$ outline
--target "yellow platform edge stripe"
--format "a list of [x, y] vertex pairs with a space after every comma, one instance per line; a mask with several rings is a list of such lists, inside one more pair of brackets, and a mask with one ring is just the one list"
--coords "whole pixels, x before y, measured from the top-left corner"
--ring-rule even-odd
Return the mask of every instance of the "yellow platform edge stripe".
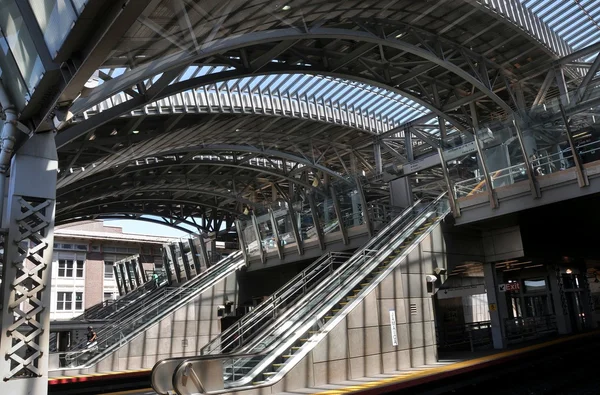
[[428, 368], [422, 371], [401, 373], [402, 374], [397, 376], [336, 389], [319, 392], [315, 392], [314, 395], [337, 395], [354, 393], [363, 391], [370, 388], [379, 387], [406, 382], [429, 376], [434, 376], [443, 373], [471, 367], [517, 355], [518, 355], [545, 348], [562, 343], [599, 334], [600, 331], [594, 331], [558, 339], [513, 350], [501, 352], [487, 356], [449, 364], [438, 367]]

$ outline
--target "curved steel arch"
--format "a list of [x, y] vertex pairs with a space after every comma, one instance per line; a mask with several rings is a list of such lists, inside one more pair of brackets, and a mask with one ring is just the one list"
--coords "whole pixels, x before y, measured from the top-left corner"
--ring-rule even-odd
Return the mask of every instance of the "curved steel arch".
[[[148, 64], [105, 83], [91, 93], [89, 97], [76, 101], [71, 108], [71, 112], [78, 113], [99, 103], [111, 96], [160, 73], [168, 72], [179, 67], [184, 67], [197, 60], [230, 50], [276, 41], [313, 39], [320, 38], [345, 39], [390, 47], [413, 54], [446, 69], [470, 83], [487, 96], [505, 111], [512, 112], [512, 109], [485, 84], [461, 68], [441, 58], [434, 53], [396, 39], [382, 38], [371, 33], [353, 30], [330, 28], [315, 28], [304, 33], [294, 29], [279, 29], [272, 31], [263, 31], [217, 40], [206, 44], [201, 56], [178, 53]], [[131, 99], [127, 112], [142, 105], [147, 101], [145, 95], [140, 95]], [[61, 132], [57, 137], [57, 146], [61, 146], [77, 137], [73, 132], [61, 137]], [[118, 116], [119, 111], [114, 111], [112, 117]], [[368, 78], [369, 82], [375, 81]]]
[[[245, 199], [231, 195], [216, 192], [213, 190], [207, 190], [202, 188], [198, 189], [199, 188], [191, 189], [179, 188], [175, 186], [159, 186], [152, 185], [143, 187], [147, 189], [131, 187], [127, 189], [119, 189], [118, 194], [136, 193], [145, 192], [179, 192], [196, 193], [200, 195], [206, 195], [223, 198], [225, 200], [233, 200], [252, 207], [262, 207], [261, 204]], [[70, 205], [68, 209], [74, 209], [82, 205], [98, 199], [107, 198], [115, 195], [114, 191], [94, 196], [86, 200], [78, 201], [74, 204]]]
[[[204, 86], [251, 77], [259, 78], [270, 75], [293, 74], [308, 74], [318, 76], [324, 76], [362, 83], [398, 94], [429, 110], [434, 114], [444, 119], [460, 130], [466, 130], [466, 128], [454, 118], [445, 112], [454, 108], [447, 106], [443, 110], [408, 91], [374, 80], [343, 72], [334, 72], [314, 66], [287, 66], [280, 64], [271, 64], [262, 68], [260, 73], [242, 72], [235, 70], [229, 70], [205, 75], [177, 82], [168, 86], [159, 94], [151, 100], [143, 97], [126, 100], [127, 94], [122, 92], [116, 94], [124, 100], [116, 100], [121, 103], [114, 106], [108, 106], [104, 109], [97, 105], [83, 111], [75, 118], [76, 122], [85, 122], [104, 112], [112, 110], [117, 112], [112, 118], [130, 113], [141, 107], [154, 103], [159, 106], [158, 101], [166, 99], [189, 90], [194, 90]], [[318, 119], [305, 116], [303, 110], [290, 115], [286, 114], [264, 113], [258, 115], [269, 115], [311, 120], [324, 121], [317, 113]], [[368, 128], [350, 124], [350, 123], [330, 121], [326, 118], [325, 123], [332, 123], [374, 133]], [[211, 109], [210, 113], [218, 112], [224, 114], [235, 113], [232, 106], [227, 106], [221, 103], [217, 110]], [[57, 146], [60, 148], [76, 137], [69, 138], [67, 142], [61, 134], [71, 129], [66, 129], [57, 136]], [[261, 95], [272, 100], [276, 96], [271, 92], [261, 92]], [[362, 113], [353, 112], [355, 117], [364, 116]], [[337, 101], [339, 108], [344, 106], [343, 102]], [[407, 107], [411, 107], [404, 104], [398, 104]], [[263, 111], [268, 110], [264, 106]], [[273, 112], [276, 110], [268, 108]], [[143, 115], [148, 115], [145, 111]]]
[[[242, 152], [261, 154], [266, 156], [280, 158], [304, 165], [312, 169], [318, 170], [336, 179], [339, 179], [347, 183], [351, 182], [341, 175], [325, 166], [315, 163], [305, 158], [295, 155], [291, 153], [274, 150], [258, 148], [252, 146], [225, 144], [204, 144], [206, 145], [188, 146], [188, 147], [160, 152], [155, 152], [153, 156], [165, 156], [192, 152], [196, 153], [225, 151]], [[103, 166], [102, 164], [85, 173], [92, 175], [111, 169], [113, 167]], [[61, 188], [70, 184], [70, 175], [58, 181], [58, 187]], [[133, 158], [129, 157], [118, 163], [119, 165], [123, 163], [135, 160], [140, 160], [149, 156]], [[116, 164], [111, 161], [110, 166]], [[218, 163], [224, 164], [227, 162], [219, 162]], [[117, 158], [122, 158], [119, 154]], [[176, 165], [174, 162], [170, 164]]]
[[[329, 76], [367, 84], [399, 94], [426, 108], [436, 115], [444, 119], [453, 125], [459, 130], [467, 129], [454, 118], [445, 112], [454, 109], [448, 106], [443, 110], [404, 90], [370, 79], [340, 72], [332, 72], [314, 67], [294, 66], [286, 66], [279, 64], [272, 64], [263, 68], [260, 74], [255, 74], [245, 71], [232, 70], [201, 76], [175, 83], [166, 87], [158, 94], [150, 100], [145, 96], [140, 95], [98, 112], [94, 116], [81, 115], [84, 119], [59, 132], [56, 137], [56, 144], [59, 149], [81, 136], [115, 118], [126, 115], [144, 106], [183, 92], [206, 85], [234, 80], [252, 76], [260, 76], [281, 74], [300, 73]], [[322, 120], [307, 117], [303, 117], [304, 113], [296, 118], [317, 121]], [[362, 130], [368, 130], [342, 123], [340, 125]], [[260, 115], [285, 117], [287, 115], [256, 114]], [[231, 114], [231, 111], [223, 111], [219, 108], [222, 114]], [[262, 94], [267, 96], [267, 92]]]
[[97, 91], [93, 91], [80, 105], [74, 105], [71, 110], [75, 113], [99, 103], [109, 97], [147, 79], [175, 68], [188, 65], [198, 60], [223, 53], [227, 51], [277, 41], [316, 39], [322, 38], [343, 39], [391, 47], [418, 56], [452, 72], [477, 88], [502, 108], [508, 111], [513, 111], [505, 102], [480, 81], [461, 68], [441, 58], [432, 52], [426, 50], [398, 39], [383, 38], [369, 32], [336, 28], [311, 28], [304, 32], [294, 28], [259, 31], [215, 40], [204, 45], [200, 55], [180, 52], [147, 64], [133, 70], [122, 77], [118, 77], [101, 85]]
[[[190, 207], [204, 207], [212, 209], [219, 210], [233, 214], [239, 214], [239, 212], [226, 208], [204, 203], [195, 202], [190, 200], [177, 198], [173, 199], [161, 199], [143, 198], [141, 199], [136, 199], [116, 200], [107, 202], [103, 202], [87, 205], [83, 208], [83, 210], [91, 208], [121, 204], [129, 204], [127, 203], [137, 204], [151, 203], [158, 204], [171, 204], [184, 205]], [[63, 213], [63, 210], [57, 210], [57, 217]], [[65, 209], [73, 209], [69, 207]]]
[[[307, 189], [314, 189], [312, 185], [302, 182], [302, 180], [294, 178], [282, 173], [277, 172], [272, 169], [267, 167], [251, 166], [244, 166], [233, 163], [221, 161], [210, 161], [191, 161], [183, 163], [164, 162], [135, 167], [132, 166], [132, 169], [116, 174], [109, 175], [105, 177], [94, 179], [85, 178], [81, 180], [82, 183], [75, 182], [57, 190], [57, 198], [73, 192], [80, 189], [94, 186], [115, 179], [117, 179], [124, 175], [138, 172], [171, 167], [176, 168], [202, 166], [210, 166], [231, 167], [253, 171], [257, 173], [265, 174], [287, 180], [297, 185], [303, 186]], [[136, 178], [136, 180], [149, 179], [153, 178], [158, 179], [182, 178], [186, 175], [175, 174], [177, 175], [168, 174], [157, 176], [152, 177]], [[101, 172], [96, 175], [102, 175]]]

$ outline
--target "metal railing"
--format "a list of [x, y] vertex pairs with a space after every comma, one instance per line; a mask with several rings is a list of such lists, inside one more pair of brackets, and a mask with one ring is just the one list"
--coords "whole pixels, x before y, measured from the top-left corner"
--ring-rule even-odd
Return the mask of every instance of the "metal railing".
[[[568, 169], [575, 166], [572, 152], [569, 150], [534, 159], [531, 164], [533, 173], [536, 177], [548, 175]], [[527, 180], [526, 166], [524, 162], [509, 167], [493, 171], [489, 173], [490, 179], [494, 188], [506, 185], [511, 185], [518, 182]], [[487, 190], [485, 178], [481, 175], [480, 176], [460, 181], [454, 184], [454, 193], [456, 198], [460, 198], [477, 194]], [[583, 163], [588, 163], [585, 159], [585, 155], [595, 155], [596, 151], [600, 151], [600, 141], [595, 141], [580, 145], [576, 148], [580, 156], [584, 158]]]
[[348, 259], [352, 254], [331, 252], [314, 261], [311, 265], [298, 274], [249, 313], [245, 315], [234, 324], [202, 348], [200, 355], [213, 354], [229, 351], [241, 345], [273, 319], [277, 318], [278, 314], [287, 307], [291, 306], [296, 300], [303, 296], [324, 278], [331, 274], [335, 268]]
[[173, 312], [180, 306], [198, 295], [245, 264], [242, 254], [239, 251], [230, 255], [217, 264], [211, 267], [199, 276], [177, 288], [162, 288], [157, 292], [153, 293], [152, 298], [142, 298], [139, 303], [134, 304], [134, 309], [125, 309], [97, 332], [98, 341], [93, 345], [82, 342], [75, 346], [73, 350], [59, 354], [58, 359], [61, 363], [60, 368], [84, 368], [92, 366], [117, 348], [125, 344], [143, 330]]
[[74, 321], [78, 320], [82, 321], [93, 320], [102, 320], [109, 319], [123, 309], [129, 306], [142, 298], [146, 297], [150, 293], [163, 286], [166, 285], [166, 273], [160, 273], [157, 279], [151, 279], [131, 292], [120, 298], [115, 300], [106, 300], [88, 309], [81, 315], [72, 319]]
[[[360, 302], [360, 298], [373, 290], [402, 260], [425, 235], [426, 231], [419, 235], [393, 259], [395, 263], [388, 265], [380, 274], [374, 273], [384, 259], [388, 257], [432, 217], [443, 217], [449, 210], [446, 202], [441, 200], [443, 195], [425, 207], [417, 203], [397, 218], [364, 247], [358, 251], [346, 262], [325, 279], [318, 286], [295, 303], [295, 308], [289, 309], [262, 333], [241, 350], [245, 354], [241, 355], [214, 356], [218, 359], [228, 358], [222, 369], [226, 372], [225, 387], [239, 389], [256, 388], [262, 385], [248, 385], [253, 378], [272, 365], [273, 360], [290, 348], [298, 338], [308, 336], [307, 347], [311, 347], [336, 325]], [[196, 370], [198, 362], [210, 360], [209, 355], [193, 358], [169, 359], [158, 363], [153, 370], [153, 386], [160, 394], [169, 384], [154, 382], [169, 375], [169, 368], [173, 373], [172, 382], [178, 385], [177, 392], [182, 394], [201, 393], [206, 392], [202, 386], [194, 384], [197, 380], [187, 380]], [[368, 287], [359, 292], [353, 300], [337, 311], [325, 324], [323, 318], [358, 285], [369, 275], [375, 275]], [[269, 383], [280, 378], [301, 358], [309, 351], [305, 346], [287, 360], [277, 372], [272, 374]], [[184, 388], [180, 380], [185, 375], [189, 388], [190, 382], [196, 388], [191, 392]], [[223, 393], [222, 389], [210, 393]], [[311, 327], [316, 332], [311, 334]]]

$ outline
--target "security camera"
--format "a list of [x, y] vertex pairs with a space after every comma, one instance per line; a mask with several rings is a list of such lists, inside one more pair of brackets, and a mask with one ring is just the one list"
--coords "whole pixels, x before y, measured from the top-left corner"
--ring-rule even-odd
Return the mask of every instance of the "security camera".
[[437, 281], [437, 277], [433, 275], [427, 275], [426, 277], [426, 281], [429, 283], [433, 283]]
[[446, 274], [447, 273], [447, 269], [445, 268], [438, 267], [434, 269], [434, 271], [437, 276]]

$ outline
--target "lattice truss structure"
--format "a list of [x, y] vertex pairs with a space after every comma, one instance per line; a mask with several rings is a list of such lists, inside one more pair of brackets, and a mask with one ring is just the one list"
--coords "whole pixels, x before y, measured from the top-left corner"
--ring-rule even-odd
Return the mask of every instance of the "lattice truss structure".
[[[43, 200], [17, 197], [18, 207], [15, 219], [17, 224], [9, 230], [5, 253], [6, 264], [10, 266], [6, 272], [14, 275], [6, 277], [14, 279], [6, 285], [5, 294], [9, 296], [5, 301], [3, 315], [3, 327], [7, 329], [3, 340], [11, 343], [2, 346], [10, 369], [2, 380], [8, 380], [16, 378], [37, 377], [45, 375], [44, 356], [42, 350], [44, 342], [44, 322], [49, 319], [49, 304], [43, 297], [50, 271], [49, 265], [52, 260], [52, 247], [47, 240], [47, 235], [53, 221], [54, 199]], [[45, 341], [47, 344], [47, 333]]]
[[[554, 78], [547, 77], [548, 69], [560, 70], [561, 83], [568, 91], [595, 84], [597, 51], [573, 55], [587, 40], [563, 39], [552, 26], [561, 27], [540, 10], [536, 1], [497, 0], [489, 1], [440, 0], [423, 2], [405, 1], [275, 2], [264, 0], [246, 1], [134, 0], [121, 9], [96, 7], [97, 18], [105, 18], [110, 33], [85, 46], [85, 28], [79, 31], [84, 62], [70, 62], [55, 84], [53, 99], [29, 104], [30, 124], [37, 131], [48, 127], [49, 118], [60, 129], [57, 136], [60, 164], [57, 221], [61, 223], [80, 219], [125, 216], [150, 220], [151, 213], [172, 225], [188, 223], [206, 230], [218, 229], [246, 206], [266, 204], [280, 198], [290, 198], [299, 190], [310, 190], [357, 175], [369, 178], [382, 172], [386, 165], [404, 163], [433, 152], [452, 136], [471, 132], [473, 127], [521, 113], [561, 93]], [[417, 192], [438, 193], [442, 184], [439, 169], [418, 174]], [[366, 190], [370, 198], [378, 198], [386, 191], [379, 185]], [[100, 83], [84, 87], [84, 77], [94, 74]], [[569, 61], [557, 63], [557, 59], [568, 54]], [[589, 25], [577, 27], [591, 34]], [[586, 10], [594, 16], [596, 5]]]

